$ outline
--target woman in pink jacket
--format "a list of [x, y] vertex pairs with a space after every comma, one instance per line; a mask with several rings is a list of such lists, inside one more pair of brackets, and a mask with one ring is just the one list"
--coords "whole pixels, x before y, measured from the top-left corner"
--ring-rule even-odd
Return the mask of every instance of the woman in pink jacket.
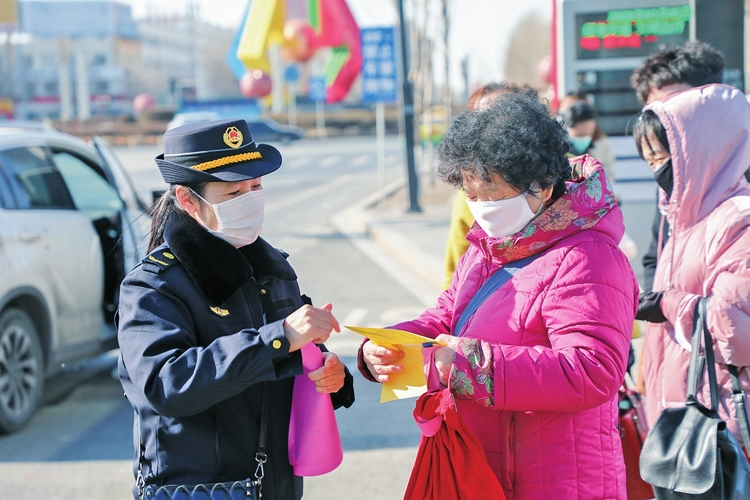
[[[441, 178], [464, 190], [476, 222], [467, 236], [471, 246], [461, 259], [451, 285], [438, 299], [437, 305], [414, 320], [394, 327], [441, 340], [450, 346], [435, 350], [435, 365], [441, 381], [455, 396], [459, 415], [479, 439], [508, 500], [538, 499], [625, 499], [625, 473], [618, 427], [618, 389], [623, 382], [638, 290], [630, 263], [617, 246], [624, 233], [623, 219], [601, 164], [588, 155], [567, 161], [569, 144], [566, 132], [532, 92], [501, 94], [489, 108], [458, 115], [438, 148]], [[460, 331], [454, 331], [458, 320], [481, 285], [499, 268], [532, 255], [536, 258], [487, 298]], [[359, 365], [364, 377], [381, 382], [400, 369], [400, 352], [378, 347], [367, 340], [360, 350]]]
[[[707, 320], [713, 338], [721, 396], [720, 413], [738, 440], [742, 443], [731, 393], [731, 381], [725, 365], [750, 366], [750, 196], [750, 187], [744, 176], [750, 161], [750, 107], [742, 92], [730, 86], [714, 84], [686, 90], [646, 106], [633, 131], [639, 151], [654, 170], [655, 178], [660, 187], [660, 209], [671, 225], [671, 234], [658, 259], [651, 303], [648, 313], [650, 323], [644, 343], [643, 374], [646, 390], [648, 419], [651, 426], [666, 407], [681, 406], [685, 404], [694, 308], [700, 297], [708, 297]], [[740, 379], [746, 395], [750, 390], [750, 382], [746, 368], [740, 368]], [[702, 402], [711, 401], [705, 386]]]

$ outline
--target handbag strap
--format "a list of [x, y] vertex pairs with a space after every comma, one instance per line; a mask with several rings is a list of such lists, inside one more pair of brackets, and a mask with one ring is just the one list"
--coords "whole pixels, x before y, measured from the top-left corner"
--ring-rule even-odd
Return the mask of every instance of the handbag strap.
[[[707, 326], [706, 317], [706, 298], [701, 298], [696, 304], [694, 312], [694, 323], [693, 334], [691, 345], [692, 350], [689, 370], [688, 375], [688, 399], [692, 398], [697, 400], [696, 396], [699, 384], [702, 378], [704, 364], [708, 375], [710, 399], [710, 409], [717, 413], [719, 406], [719, 394], [715, 368], [715, 361], [712, 338]], [[704, 346], [701, 351], [701, 342], [704, 341]]]
[[[267, 383], [264, 381], [262, 391], [261, 416], [259, 431], [258, 448], [256, 454], [256, 459], [257, 465], [255, 473], [255, 484], [260, 488], [264, 473], [264, 465], [267, 460], [266, 448], [267, 434], [268, 404], [268, 392]], [[136, 483], [139, 495], [139, 498], [143, 498], [145, 487], [145, 479], [142, 471], [145, 458], [145, 449], [141, 442], [140, 422], [140, 418], [136, 413], [136, 418], [138, 434], [139, 456], [138, 462]]]
[[255, 458], [257, 463], [255, 474], [255, 476], [258, 486], [264, 476], [264, 465], [267, 460], [266, 447], [267, 430], [268, 408], [268, 390], [267, 383], [263, 382], [263, 393], [261, 407], [261, 416], [258, 443], [258, 447]]
[[733, 395], [733, 400], [735, 404], [737, 417], [744, 444], [746, 450], [750, 451], [750, 427], [748, 424], [747, 412], [745, 402], [745, 395], [743, 390], [742, 390], [739, 378], [739, 370], [737, 366], [733, 365], [727, 365], [732, 383]]
[[513, 277], [517, 272], [535, 259], [540, 254], [536, 254], [514, 262], [507, 264], [496, 271], [489, 277], [472, 298], [464, 311], [459, 318], [452, 332], [454, 336], [458, 336], [467, 322], [473, 315], [482, 303], [505, 283]]
[[[702, 376], [702, 366], [704, 359], [708, 373], [711, 396], [711, 410], [718, 411], [718, 386], [715, 371], [715, 359], [713, 350], [712, 337], [707, 324], [707, 298], [701, 298], [695, 307], [695, 320], [692, 344], [692, 349], [690, 365], [688, 395], [695, 397], [698, 385]], [[736, 410], [737, 418], [745, 449], [750, 451], [750, 429], [745, 402], [745, 395], [740, 383], [738, 366], [733, 365], [727, 365], [732, 384], [732, 395]], [[705, 339], [704, 357], [699, 354], [700, 349], [701, 337]]]

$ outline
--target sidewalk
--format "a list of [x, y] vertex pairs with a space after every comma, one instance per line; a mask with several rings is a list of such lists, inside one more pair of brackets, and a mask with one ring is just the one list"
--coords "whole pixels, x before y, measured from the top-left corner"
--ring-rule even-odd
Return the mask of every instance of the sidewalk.
[[[364, 250], [395, 278], [403, 284], [427, 307], [433, 306], [438, 295], [443, 290], [444, 254], [455, 190], [438, 179], [433, 182], [425, 175], [420, 180], [418, 202], [421, 212], [410, 212], [409, 188], [404, 179], [395, 182], [352, 207], [335, 221], [337, 227]], [[372, 252], [367, 252], [367, 241], [381, 251], [379, 256]]]

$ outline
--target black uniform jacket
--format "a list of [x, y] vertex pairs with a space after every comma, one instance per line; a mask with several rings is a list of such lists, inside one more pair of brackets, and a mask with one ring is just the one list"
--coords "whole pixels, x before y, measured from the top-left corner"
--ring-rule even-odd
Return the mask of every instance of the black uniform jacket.
[[[155, 250], [125, 278], [120, 290], [118, 333], [120, 349], [119, 372], [125, 394], [134, 409], [135, 475], [141, 462], [144, 484], [188, 484], [242, 480], [255, 474], [263, 381], [269, 392], [267, 455], [262, 491], [264, 500], [295, 500], [302, 496], [302, 479], [294, 476], [288, 457], [288, 432], [294, 375], [302, 373], [300, 351], [291, 353], [283, 329], [283, 319], [303, 304], [295, 274], [284, 255], [261, 239], [239, 250], [207, 232], [186, 214], [171, 214], [165, 227], [165, 244]], [[349, 406], [354, 402], [353, 379], [347, 370], [345, 387], [332, 396], [334, 406]]]

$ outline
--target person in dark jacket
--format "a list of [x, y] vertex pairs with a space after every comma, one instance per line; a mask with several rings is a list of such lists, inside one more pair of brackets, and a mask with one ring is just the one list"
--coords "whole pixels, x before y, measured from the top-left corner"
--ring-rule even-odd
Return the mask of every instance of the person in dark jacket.
[[263, 397], [267, 400], [266, 449], [267, 461], [263, 465], [262, 494], [264, 500], [296, 500], [302, 497], [302, 478], [295, 476], [288, 459], [288, 437], [294, 377], [303, 372], [300, 348], [311, 342], [321, 346], [324, 365], [308, 374], [320, 393], [330, 393], [333, 407], [350, 407], [354, 400], [353, 379], [339, 358], [322, 346], [332, 330], [340, 330], [329, 303], [317, 309], [300, 293], [296, 274], [286, 259], [287, 255], [260, 238], [265, 199], [260, 177], [279, 169], [282, 155], [270, 145], [255, 145], [244, 119], [184, 125], [164, 134], [164, 153], [155, 159], [169, 190], [155, 203], [148, 256], [127, 275], [120, 288], [118, 338], [120, 347], [119, 374], [126, 396], [135, 410], [134, 425], [134, 498], [142, 496], [146, 486], [226, 482], [255, 477]]

